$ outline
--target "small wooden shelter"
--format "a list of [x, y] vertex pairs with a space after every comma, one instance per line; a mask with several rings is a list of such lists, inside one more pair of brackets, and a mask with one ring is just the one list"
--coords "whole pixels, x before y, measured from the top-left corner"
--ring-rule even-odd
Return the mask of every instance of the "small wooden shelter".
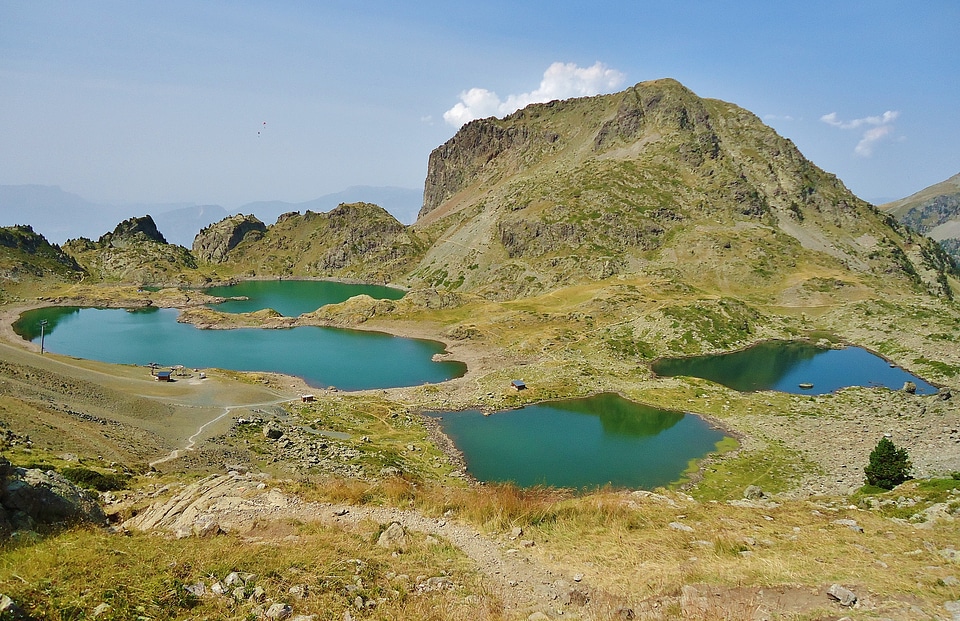
[[518, 391], [525, 390], [526, 386], [525, 381], [517, 379], [512, 381], [511, 384], [514, 389]]

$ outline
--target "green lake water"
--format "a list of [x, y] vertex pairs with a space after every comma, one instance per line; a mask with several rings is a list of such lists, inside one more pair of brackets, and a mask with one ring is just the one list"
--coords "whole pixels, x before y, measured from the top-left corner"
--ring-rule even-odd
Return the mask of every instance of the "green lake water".
[[219, 297], [247, 297], [247, 300], [232, 300], [210, 307], [223, 312], [236, 313], [254, 312], [263, 309], [270, 308], [285, 316], [295, 317], [305, 313], [313, 312], [323, 305], [340, 303], [354, 296], [364, 294], [376, 299], [401, 299], [406, 292], [396, 288], [379, 285], [355, 284], [317, 280], [249, 280], [234, 285], [215, 287], [205, 290], [207, 294]]
[[46, 320], [44, 346], [47, 351], [112, 363], [144, 365], [153, 362], [168, 366], [180, 364], [190, 368], [212, 367], [244, 371], [278, 372], [301, 377], [314, 387], [334, 386], [346, 390], [396, 387], [441, 382], [466, 373], [465, 364], [453, 361], [434, 362], [431, 356], [444, 351], [443, 343], [397, 337], [382, 333], [319, 327], [300, 327], [289, 329], [262, 329], [200, 330], [192, 325], [177, 323], [178, 310], [153, 308], [141, 310], [50, 307], [24, 313], [13, 328], [24, 338], [38, 343], [40, 337], [40, 320]]
[[432, 413], [445, 433], [463, 454], [470, 474], [480, 481], [513, 482], [523, 487], [538, 485], [587, 489], [609, 484], [615, 487], [651, 489], [678, 481], [693, 460], [700, 459], [715, 449], [725, 435], [701, 418], [688, 414], [640, 405], [613, 394], [602, 394], [590, 398], [542, 403], [486, 416], [476, 410]]
[[[659, 376], [686, 376], [703, 378], [740, 391], [772, 390], [797, 394], [825, 394], [850, 386], [881, 386], [897, 390], [908, 381], [916, 383], [918, 394], [932, 394], [938, 392], [936, 387], [898, 367], [892, 367], [889, 362], [865, 349], [857, 347], [845, 347], [841, 349], [824, 349], [803, 341], [768, 341], [742, 351], [716, 355], [661, 359], [653, 364], [652, 369]], [[812, 388], [801, 388], [800, 384], [812, 384]]]

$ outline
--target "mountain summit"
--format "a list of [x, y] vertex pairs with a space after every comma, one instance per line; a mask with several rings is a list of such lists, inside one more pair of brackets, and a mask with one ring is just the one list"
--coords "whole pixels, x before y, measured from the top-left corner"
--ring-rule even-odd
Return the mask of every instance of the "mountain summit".
[[672, 277], [698, 287], [736, 295], [771, 289], [779, 293], [813, 279], [837, 279], [855, 286], [869, 285], [872, 278], [896, 275], [906, 284], [946, 293], [943, 253], [852, 194], [839, 180], [808, 161], [795, 146], [744, 109], [722, 101], [701, 98], [673, 79], [639, 83], [621, 93], [532, 105], [502, 119], [473, 120], [430, 155], [423, 205], [414, 228], [433, 242], [412, 278], [431, 285], [465, 289], [498, 298], [523, 296], [569, 284], [640, 271]]

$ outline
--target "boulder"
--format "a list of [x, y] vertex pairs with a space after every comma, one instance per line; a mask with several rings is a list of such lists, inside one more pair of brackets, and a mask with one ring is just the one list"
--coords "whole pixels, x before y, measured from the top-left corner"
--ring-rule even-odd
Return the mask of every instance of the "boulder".
[[280, 603], [274, 603], [269, 607], [265, 613], [265, 617], [269, 619], [286, 619], [292, 615], [292, 607], [286, 604]]
[[409, 544], [409, 539], [403, 526], [397, 522], [393, 522], [381, 533], [376, 544], [382, 547], [394, 549], [405, 549]]
[[37, 469], [13, 468], [6, 459], [0, 457], [0, 529], [15, 530], [21, 529], [32, 530], [37, 525], [71, 524], [80, 523], [106, 524], [106, 516], [94, 497], [54, 471], [44, 471]]
[[838, 584], [832, 584], [827, 591], [827, 595], [840, 603], [841, 606], [849, 607], [854, 605], [858, 599], [856, 595], [850, 590]]

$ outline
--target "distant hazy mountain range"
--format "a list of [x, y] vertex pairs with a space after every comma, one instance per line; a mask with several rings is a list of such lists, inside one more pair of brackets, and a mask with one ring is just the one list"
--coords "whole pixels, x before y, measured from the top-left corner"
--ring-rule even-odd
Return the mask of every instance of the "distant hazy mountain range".
[[[95, 203], [55, 186], [31, 185], [0, 185], [0, 226], [29, 224], [50, 242], [62, 244], [68, 239], [86, 237], [94, 240], [114, 228], [118, 222], [134, 216], [151, 215], [163, 235], [170, 243], [182, 245], [189, 248], [200, 229], [231, 214], [220, 205], [199, 205], [191, 203], [134, 204], [112, 205]], [[395, 187], [354, 186], [337, 193], [328, 194], [307, 202], [293, 203], [278, 201], [253, 202], [241, 206], [236, 212], [255, 215], [265, 223], [272, 223], [283, 213], [300, 211], [326, 212], [340, 204], [363, 201], [380, 205], [404, 224], [412, 224], [422, 204], [422, 191]]]

